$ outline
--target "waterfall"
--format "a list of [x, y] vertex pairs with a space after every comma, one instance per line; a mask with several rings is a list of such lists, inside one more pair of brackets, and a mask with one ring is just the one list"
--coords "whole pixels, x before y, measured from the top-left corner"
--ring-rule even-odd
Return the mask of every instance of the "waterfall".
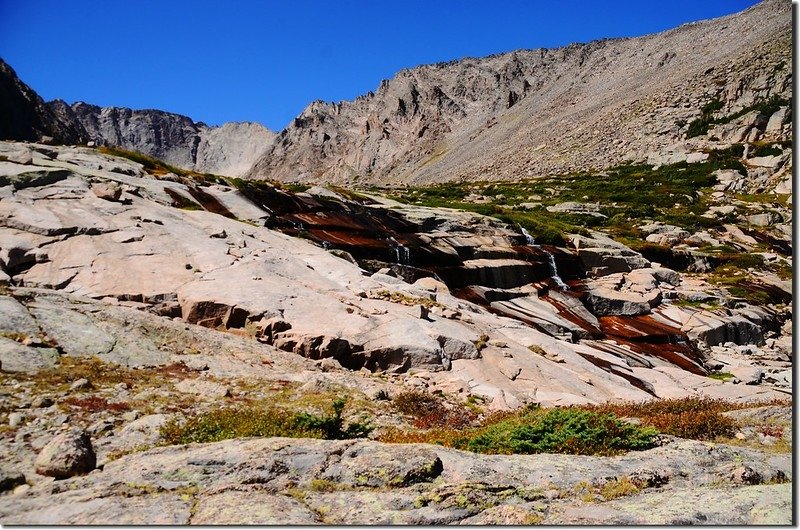
[[396, 262], [402, 265], [411, 265], [411, 252], [409, 248], [399, 243], [395, 238], [390, 236], [389, 239], [393, 245], [393, 249], [395, 254]]
[[534, 239], [524, 227], [520, 226], [520, 228], [529, 246], [536, 248], [545, 253], [546, 254], [552, 278], [560, 290], [569, 290], [569, 286], [565, 284], [559, 275], [553, 254], [545, 249], [536, 244]]

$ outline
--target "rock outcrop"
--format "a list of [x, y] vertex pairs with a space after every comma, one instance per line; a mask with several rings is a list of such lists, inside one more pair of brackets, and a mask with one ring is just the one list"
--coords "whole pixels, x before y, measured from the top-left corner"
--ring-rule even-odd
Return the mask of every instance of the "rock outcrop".
[[[677, 272], [658, 266], [627, 248], [624, 258], [637, 269], [586, 278], [599, 267], [566, 249], [528, 244], [524, 235], [491, 218], [470, 213], [402, 205], [379, 197], [350, 200], [330, 190], [294, 194], [268, 185], [230, 186], [148, 176], [138, 164], [83, 148], [32, 148], [33, 165], [0, 163], [8, 182], [0, 206], [2, 270], [12, 286], [45, 288], [136, 307], [193, 324], [250, 333], [263, 342], [313, 360], [332, 359], [345, 368], [394, 373], [429, 372], [427, 385], [434, 388], [463, 385], [470, 393], [484, 395], [497, 408], [513, 408], [529, 402], [551, 405], [696, 394], [745, 400], [781, 396], [784, 387], [770, 383], [785, 366], [765, 366], [772, 378], [759, 385], [734, 385], [708, 379], [703, 353], [708, 347], [730, 343], [762, 345], [767, 338], [775, 338], [787, 316], [784, 308], [762, 309], [745, 304], [733, 311], [709, 311], [665, 303], [687, 292]], [[35, 371], [53, 364], [57, 355], [39, 333], [56, 340], [68, 355], [91, 355], [132, 366], [164, 362], [158, 350], [128, 352], [128, 339], [101, 330], [86, 316], [38, 302], [25, 307], [9, 298], [6, 311], [20, 324], [9, 330], [37, 341], [26, 344], [9, 340], [0, 351], [5, 369]], [[226, 387], [186, 383], [187, 391], [223, 395]], [[785, 341], [773, 342], [768, 350], [784, 364]], [[584, 236], [602, 256], [602, 236]], [[18, 144], [3, 144], [3, 150], [32, 149]], [[100, 188], [120, 189], [120, 193], [96, 193]], [[552, 266], [557, 266], [561, 284], [555, 281]], [[88, 330], [77, 337], [69, 330]]]
[[83, 128], [48, 107], [38, 94], [18, 78], [14, 70], [0, 58], [0, 114], [2, 118], [0, 122], [0, 140], [15, 140], [40, 141], [47, 139], [52, 142], [63, 143], [75, 143], [81, 141], [84, 135]]
[[[767, 456], [741, 448], [676, 440], [656, 449], [610, 458], [563, 455], [476, 455], [435, 446], [382, 444], [368, 441], [330, 441], [275, 438], [223, 441], [218, 443], [159, 448], [106, 463], [101, 473], [34, 488], [22, 496], [0, 496], [0, 520], [5, 524], [378, 524], [609, 524], [705, 524], [789, 524], [791, 520], [791, 455]], [[609, 501], [599, 494], [622, 482], [634, 488], [628, 495]]]

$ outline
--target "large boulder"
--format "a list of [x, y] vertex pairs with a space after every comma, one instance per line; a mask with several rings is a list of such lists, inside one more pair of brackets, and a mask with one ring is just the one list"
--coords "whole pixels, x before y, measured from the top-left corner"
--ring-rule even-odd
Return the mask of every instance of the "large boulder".
[[92, 471], [96, 464], [96, 458], [90, 438], [86, 432], [77, 428], [73, 428], [58, 435], [45, 446], [35, 460], [35, 469], [38, 474], [54, 477], [58, 479], [67, 478]]

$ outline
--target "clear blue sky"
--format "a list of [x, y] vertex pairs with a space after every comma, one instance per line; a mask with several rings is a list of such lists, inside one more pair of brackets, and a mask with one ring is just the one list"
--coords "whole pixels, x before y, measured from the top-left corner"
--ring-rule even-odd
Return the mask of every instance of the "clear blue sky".
[[214, 125], [229, 121], [258, 121], [275, 130], [283, 129], [312, 100], [336, 101], [353, 98], [375, 88], [401, 68], [471, 56], [481, 56], [524, 48], [555, 47], [607, 37], [636, 36], [668, 29], [682, 23], [729, 14], [753, 5], [756, 0], [604, 0], [595, 2], [572, 0], [329, 0], [173, 0], [120, 1], [0, 0], [0, 57], [7, 61], [23, 80], [48, 100], [84, 101], [100, 105], [159, 109], [174, 112]]

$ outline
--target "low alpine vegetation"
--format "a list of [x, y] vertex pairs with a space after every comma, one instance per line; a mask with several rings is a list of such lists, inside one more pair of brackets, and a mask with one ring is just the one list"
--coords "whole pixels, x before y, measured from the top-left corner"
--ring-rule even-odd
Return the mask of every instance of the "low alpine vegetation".
[[467, 427], [477, 419], [476, 413], [465, 406], [448, 406], [441, 396], [418, 390], [410, 390], [398, 394], [393, 400], [393, 408], [401, 413], [412, 417], [416, 428], [425, 429], [433, 427], [444, 427], [456, 429]]
[[591, 407], [583, 407], [587, 410], [599, 413], [610, 413], [618, 416], [636, 418], [645, 426], [653, 427], [662, 433], [685, 438], [700, 440], [712, 440], [722, 437], [729, 437], [735, 434], [737, 426], [736, 422], [721, 413], [742, 408], [744, 405], [714, 399], [689, 397], [688, 398], [655, 400], [649, 402], [635, 403], [607, 404]]
[[403, 443], [433, 443], [480, 453], [495, 454], [515, 454], [558, 453], [592, 455], [611, 455], [633, 450], [643, 450], [655, 446], [658, 432], [655, 428], [637, 426], [621, 420], [612, 414], [572, 408], [541, 409], [535, 406], [530, 406], [518, 412], [496, 413], [484, 419], [479, 426], [462, 430], [438, 428], [425, 432], [415, 432], [392, 430], [381, 436], [380, 441]]
[[192, 417], [184, 422], [174, 420], [164, 425], [161, 431], [162, 442], [167, 445], [212, 442], [235, 438], [256, 437], [281, 437], [335, 439], [349, 439], [366, 437], [373, 428], [366, 422], [351, 422], [346, 426], [342, 415], [346, 402], [346, 398], [338, 398], [331, 404], [330, 413], [325, 415], [315, 415], [302, 412], [294, 412], [272, 407], [263, 407], [253, 406], [242, 408], [218, 408]]

